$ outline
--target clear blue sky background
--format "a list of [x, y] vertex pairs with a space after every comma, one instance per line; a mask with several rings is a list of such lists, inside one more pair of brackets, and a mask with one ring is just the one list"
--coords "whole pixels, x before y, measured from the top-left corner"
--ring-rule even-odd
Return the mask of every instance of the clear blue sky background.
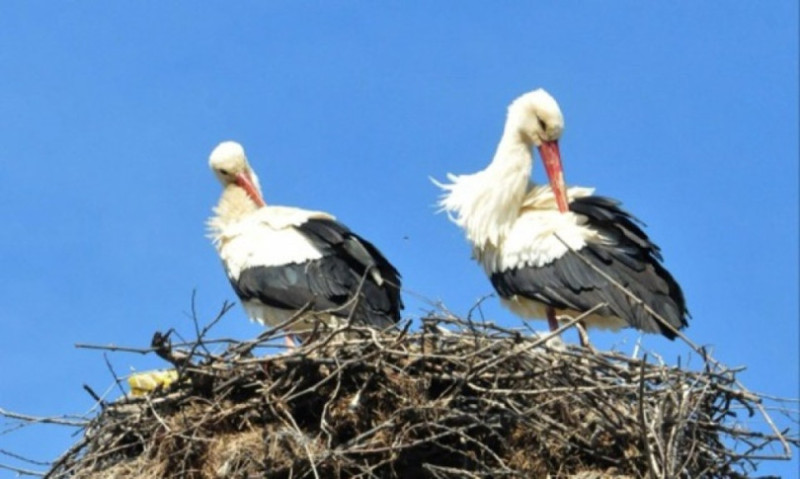
[[[221, 190], [206, 166], [209, 152], [222, 139], [243, 142], [269, 202], [326, 210], [378, 245], [403, 273], [406, 287], [463, 314], [492, 287], [472, 260], [461, 231], [433, 208], [438, 192], [428, 178], [477, 171], [489, 162], [500, 134], [507, 104], [518, 95], [541, 86], [558, 98], [567, 119], [562, 148], [568, 183], [597, 187], [600, 194], [616, 197], [649, 225], [648, 231], [664, 250], [666, 264], [683, 285], [693, 317], [687, 334], [726, 363], [748, 367], [740, 377], [751, 389], [779, 396], [798, 397], [798, 14], [796, 1], [765, 2], [339, 2], [63, 2], [4, 2], [0, 7], [0, 286], [0, 407], [36, 415], [83, 413], [93, 405], [82, 384], [103, 392], [112, 382], [101, 353], [73, 348], [76, 342], [146, 346], [154, 331], [175, 327], [190, 333], [190, 296], [196, 288], [200, 318], [210, 319], [224, 300], [234, 298], [214, 251], [204, 235], [204, 223]], [[0, 435], [0, 448], [42, 460], [54, 458], [76, 439], [60, 428], [38, 427]], [[217, 334], [247, 339], [260, 331], [237, 306], [218, 327]], [[655, 336], [644, 336], [643, 345], [672, 363], [689, 348]], [[631, 351], [639, 333], [593, 333], [597, 347]], [[162, 365], [158, 360], [114, 353], [109, 357], [120, 374]], [[484, 314], [505, 325], [519, 322], [492, 299], [485, 303]], [[796, 474], [796, 461], [764, 465], [759, 473]], [[431, 307], [407, 294], [406, 316], [417, 317]], [[544, 173], [537, 159], [533, 175], [541, 182]]]

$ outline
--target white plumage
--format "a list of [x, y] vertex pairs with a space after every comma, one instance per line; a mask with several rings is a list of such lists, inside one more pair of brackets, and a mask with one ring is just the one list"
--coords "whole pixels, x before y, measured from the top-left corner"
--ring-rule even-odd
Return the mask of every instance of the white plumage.
[[295, 228], [313, 218], [335, 220], [333, 216], [320, 212], [312, 212], [299, 209], [286, 207], [264, 206], [239, 220], [221, 229], [212, 227], [212, 238], [217, 248], [224, 266], [231, 277], [238, 277], [241, 271], [256, 266], [279, 266], [291, 263], [300, 263], [321, 258], [322, 254], [307, 237], [302, 234]]

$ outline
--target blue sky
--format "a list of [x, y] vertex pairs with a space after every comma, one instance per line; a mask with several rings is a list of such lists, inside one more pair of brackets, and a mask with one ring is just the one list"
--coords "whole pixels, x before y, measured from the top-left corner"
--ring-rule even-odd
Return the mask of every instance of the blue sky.
[[[155, 330], [192, 330], [187, 314], [193, 289], [201, 319], [210, 319], [224, 300], [235, 298], [203, 229], [220, 189], [207, 166], [207, 155], [219, 141], [233, 139], [243, 143], [269, 203], [327, 210], [380, 247], [402, 272], [406, 288], [463, 314], [492, 287], [473, 261], [461, 231], [433, 208], [438, 192], [428, 178], [480, 170], [490, 161], [502, 128], [507, 103], [524, 92], [543, 86], [559, 100], [567, 122], [561, 145], [567, 183], [597, 187], [597, 193], [614, 197], [648, 224], [648, 232], [662, 247], [667, 265], [684, 288], [693, 317], [687, 334], [727, 364], [747, 367], [740, 377], [752, 390], [798, 398], [798, 14], [796, 2], [437, 2], [332, 2], [65, 2], [57, 9], [47, 2], [4, 2], [0, 8], [0, 221], [5, 231], [0, 237], [0, 407], [34, 415], [81, 414], [93, 405], [81, 384], [103, 391], [112, 383], [101, 353], [74, 349], [75, 342], [145, 346]], [[0, 448], [42, 460], [54, 458], [76, 440], [64, 429], [40, 426], [0, 436]], [[217, 328], [217, 335], [249, 338], [260, 331], [237, 306]], [[643, 336], [643, 346], [672, 362], [689, 348], [655, 336]], [[596, 346], [631, 351], [639, 333], [593, 333]], [[152, 358], [115, 354], [109, 357], [119, 373], [162, 365]], [[519, 322], [492, 299], [484, 303], [484, 314], [505, 325]], [[798, 459], [765, 465], [758, 472], [794, 475]], [[406, 293], [406, 317], [418, 317], [431, 306]], [[543, 182], [543, 168], [536, 160], [534, 178]]]

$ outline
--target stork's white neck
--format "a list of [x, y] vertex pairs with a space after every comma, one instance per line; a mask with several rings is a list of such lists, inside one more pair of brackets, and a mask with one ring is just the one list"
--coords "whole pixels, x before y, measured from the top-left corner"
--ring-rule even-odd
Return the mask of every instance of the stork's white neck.
[[483, 171], [470, 175], [448, 175], [452, 182], [448, 185], [441, 185], [447, 192], [440, 202], [440, 206], [449, 212], [452, 220], [465, 229], [468, 239], [478, 248], [500, 245], [517, 218], [529, 185], [532, 165], [531, 147], [521, 136], [517, 125], [507, 125], [491, 164]]
[[484, 171], [493, 170], [519, 173], [524, 170], [525, 186], [529, 180], [532, 164], [532, 155], [530, 142], [525, 140], [522, 134], [515, 125], [507, 125], [501, 138], [492, 161]]
[[234, 184], [228, 184], [224, 189], [220, 197], [218, 204], [213, 209], [214, 215], [206, 222], [213, 240], [217, 241], [221, 233], [227, 226], [240, 220], [259, 209], [259, 207], [250, 197], [244, 189]]

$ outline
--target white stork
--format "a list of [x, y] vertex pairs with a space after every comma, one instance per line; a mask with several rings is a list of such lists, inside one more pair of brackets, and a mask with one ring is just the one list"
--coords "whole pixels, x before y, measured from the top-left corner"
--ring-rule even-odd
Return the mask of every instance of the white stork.
[[[465, 232], [473, 247], [474, 257], [482, 266], [505, 306], [524, 318], [547, 318], [551, 332], [558, 327], [558, 315], [576, 316], [602, 303], [607, 304], [582, 321], [588, 326], [615, 329], [630, 327], [675, 339], [676, 331], [686, 326], [688, 313], [680, 286], [662, 265], [660, 250], [639, 227], [640, 222], [620, 207], [619, 201], [594, 195], [594, 188], [565, 187], [558, 142], [564, 127], [563, 117], [557, 102], [542, 88], [520, 96], [510, 104], [504, 131], [491, 164], [485, 170], [469, 175], [448, 175], [451, 184], [438, 184], [445, 192], [439, 204]], [[538, 147], [551, 185], [535, 185], [530, 181], [533, 146]], [[585, 345], [587, 340], [582, 332], [581, 340]]]
[[210, 155], [210, 167], [223, 186], [223, 192], [208, 225], [213, 242], [220, 256], [229, 280], [250, 318], [265, 325], [274, 326], [284, 323], [300, 310], [310, 308], [304, 319], [292, 324], [289, 329], [295, 333], [312, 330], [315, 321], [324, 321], [336, 327], [350, 317], [354, 324], [384, 329], [399, 321], [402, 304], [399, 292], [400, 275], [375, 246], [354, 233], [328, 213], [281, 206], [267, 206], [263, 199], [257, 177], [249, 165], [242, 146], [229, 140], [217, 146]]

